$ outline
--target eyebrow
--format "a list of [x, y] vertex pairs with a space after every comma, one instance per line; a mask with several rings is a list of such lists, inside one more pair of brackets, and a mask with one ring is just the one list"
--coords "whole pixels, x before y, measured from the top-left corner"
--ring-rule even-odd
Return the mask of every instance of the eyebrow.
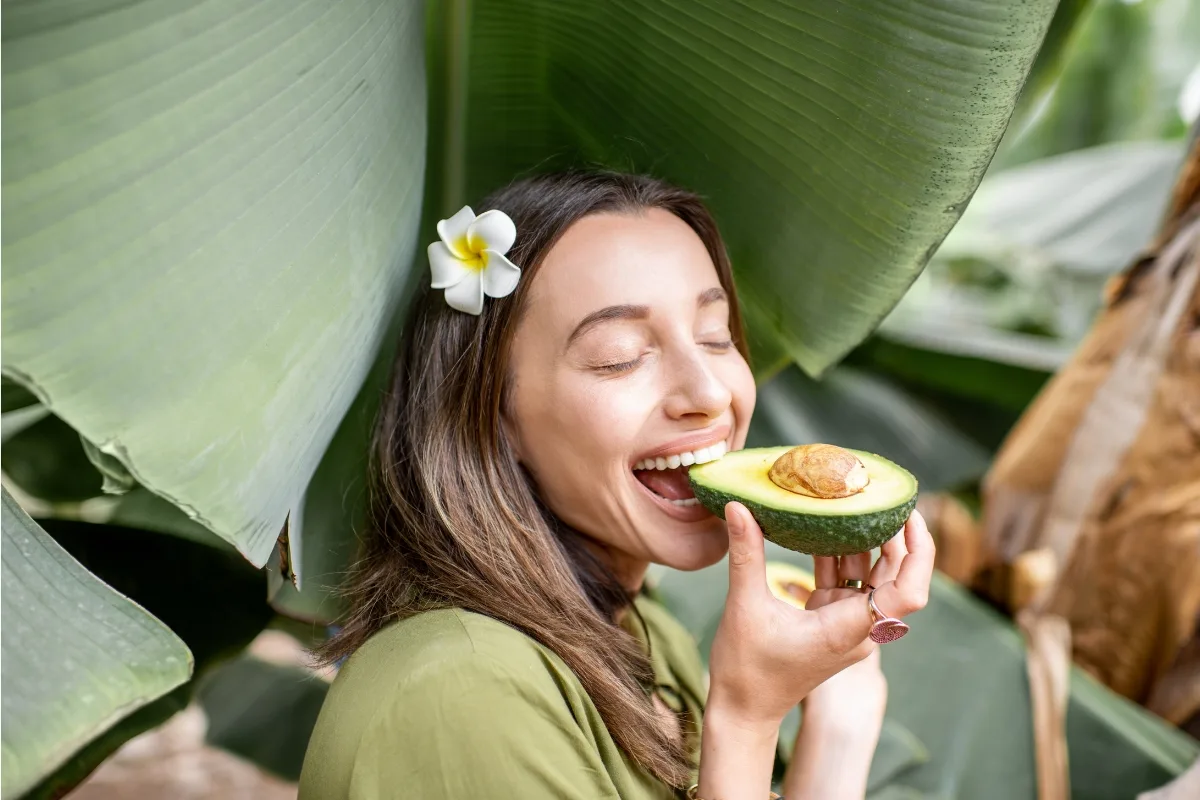
[[650, 313], [650, 307], [643, 305], [615, 305], [603, 308], [588, 315], [578, 324], [567, 340], [568, 347], [577, 339], [592, 328], [604, 322], [621, 319], [628, 320], [646, 319]]
[[[568, 338], [567, 347], [589, 330], [594, 327], [604, 322], [615, 320], [638, 320], [647, 318], [650, 313], [650, 307], [643, 305], [630, 305], [626, 304], [606, 307], [589, 314], [578, 324]], [[714, 303], [727, 301], [727, 295], [721, 287], [713, 287], [702, 292], [697, 299], [697, 307], [702, 308]]]

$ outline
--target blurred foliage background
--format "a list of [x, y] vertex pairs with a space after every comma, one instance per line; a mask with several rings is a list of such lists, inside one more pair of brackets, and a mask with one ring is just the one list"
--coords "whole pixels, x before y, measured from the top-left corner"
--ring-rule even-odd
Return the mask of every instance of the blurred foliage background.
[[[750, 445], [824, 440], [880, 453], [912, 469], [926, 491], [946, 491], [977, 511], [980, 481], [1009, 429], [1090, 328], [1107, 279], [1129, 265], [1154, 235], [1200, 110], [1200, 4], [1184, 0], [1066, 0], [1038, 4], [844, 3], [836, 25], [804, 3], [783, 3], [761, 19], [737, 4], [628, 4], [617, 12], [575, 4], [454, 2], [360, 4], [327, 20], [321, 2], [280, 9], [181, 9], [168, 2], [105, 10], [106, 29], [52, 7], [4, 2], [4, 487], [4, 797], [53, 797], [75, 785], [125, 741], [184, 710], [203, 714], [207, 744], [258, 764], [286, 797], [327, 684], [304, 667], [303, 647], [325, 636], [337, 603], [330, 590], [351, 554], [364, 433], [403, 294], [424, 269], [403, 267], [437, 216], [525, 169], [585, 162], [656, 171], [706, 192], [728, 233], [752, 327], [761, 392]], [[1007, 619], [945, 579], [915, 635], [887, 652], [894, 701], [872, 779], [872, 797], [1035, 797], [1021, 641]], [[1068, 726], [1077, 796], [1120, 797], [1163, 783], [1196, 757], [1196, 743], [1077, 673]], [[656, 573], [657, 590], [706, 648], [723, 596], [723, 566], [692, 575]], [[792, 252], [807, 254], [805, 298], [771, 304], [780, 281], [796, 281]], [[262, 88], [227, 93], [212, 120], [187, 105], [237, 79]], [[100, 797], [137, 778], [101, 769], [77, 795]], [[581, 35], [612, 44], [612, 59], [574, 58]], [[845, 73], [846, 108], [831, 106], [824, 81]], [[880, 85], [923, 87], [931, 97], [894, 100]], [[136, 341], [141, 375], [111, 341]], [[975, 35], [994, 63], [952, 45]], [[270, 408], [271, 419], [242, 415], [231, 429], [229, 409]], [[301, 85], [314, 46], [322, 84]], [[231, 48], [225, 65], [203, 58], [198, 46]], [[679, 109], [676, 100], [711, 96], [711, 110]], [[345, 320], [343, 302], [355, 317], [312, 335], [313, 319]], [[328, 23], [346, 28], [329, 43], [313, 32]], [[364, 100], [367, 82], [388, 92], [389, 102]], [[193, 41], [179, 31], [180, 21], [213, 34]], [[313, 200], [272, 206], [275, 191]], [[285, 409], [274, 392], [313, 399]], [[922, 682], [932, 652], [944, 674]], [[154, 455], [136, 463], [127, 447], [148, 446]], [[991, 89], [959, 91], [964, 74]], [[354, 214], [353, 237], [332, 235]], [[288, 384], [255, 388], [268, 373]], [[274, 424], [287, 436], [253, 438]], [[212, 441], [226, 460], [207, 460]], [[908, 48], [905, 30], [927, 45]]]

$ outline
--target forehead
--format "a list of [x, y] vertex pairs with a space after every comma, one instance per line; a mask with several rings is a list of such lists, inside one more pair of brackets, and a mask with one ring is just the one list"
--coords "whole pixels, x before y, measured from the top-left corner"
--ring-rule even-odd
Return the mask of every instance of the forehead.
[[689, 225], [668, 211], [654, 208], [630, 213], [606, 213], [589, 215], [571, 225], [546, 256], [531, 287], [531, 313], [547, 312], [565, 322], [577, 321], [584, 314], [605, 306], [626, 304], [645, 305], [655, 308], [681, 303], [694, 309], [697, 295], [705, 289], [720, 285], [716, 269], [702, 241]]

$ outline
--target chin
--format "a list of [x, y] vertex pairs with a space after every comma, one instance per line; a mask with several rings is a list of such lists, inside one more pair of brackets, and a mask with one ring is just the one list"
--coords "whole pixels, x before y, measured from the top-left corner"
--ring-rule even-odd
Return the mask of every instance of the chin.
[[728, 550], [728, 535], [723, 520], [714, 516], [709, 520], [687, 525], [691, 530], [669, 533], [661, 528], [657, 534], [652, 562], [681, 571], [696, 571], [716, 564], [724, 558]]

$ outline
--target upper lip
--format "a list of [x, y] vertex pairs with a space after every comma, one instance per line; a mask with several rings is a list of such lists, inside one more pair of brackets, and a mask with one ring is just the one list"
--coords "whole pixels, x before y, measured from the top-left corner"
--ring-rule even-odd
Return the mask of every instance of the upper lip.
[[696, 431], [671, 441], [634, 459], [635, 465], [638, 461], [660, 457], [665, 457], [710, 446], [728, 439], [732, 427], [726, 423], [717, 427]]

